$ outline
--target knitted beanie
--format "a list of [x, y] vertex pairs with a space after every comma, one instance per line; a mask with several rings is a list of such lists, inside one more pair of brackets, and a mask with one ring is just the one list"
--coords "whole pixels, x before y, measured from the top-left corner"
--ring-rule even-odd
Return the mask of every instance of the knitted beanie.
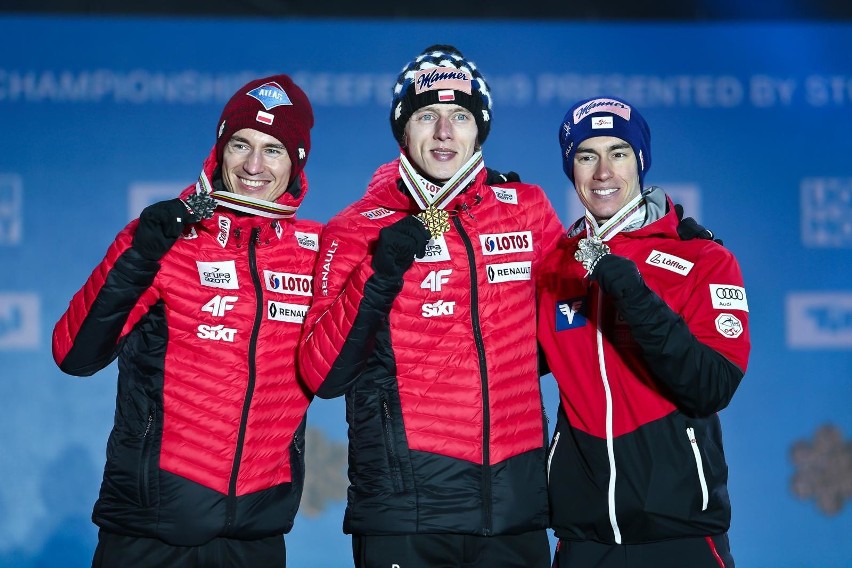
[[559, 128], [559, 140], [562, 153], [563, 169], [570, 180], [574, 182], [574, 165], [573, 160], [578, 146], [589, 137], [608, 136], [619, 138], [630, 144], [636, 156], [640, 186], [643, 184], [644, 177], [651, 165], [650, 128], [639, 112], [624, 100], [614, 97], [600, 97], [583, 100], [577, 103], [568, 110]]
[[490, 131], [492, 99], [488, 85], [474, 63], [465, 57], [455, 47], [448, 45], [434, 45], [424, 50], [418, 57], [404, 66], [393, 89], [390, 119], [393, 134], [399, 144], [403, 145], [404, 131], [408, 120], [415, 111], [426, 106], [439, 103], [460, 105], [472, 113], [478, 128], [478, 141], [481, 146]]
[[314, 123], [314, 119], [311, 105], [305, 93], [286, 75], [281, 74], [254, 80], [245, 85], [234, 94], [223, 109], [218, 125], [216, 147], [217, 161], [221, 165], [225, 146], [235, 132], [245, 128], [256, 130], [277, 138], [285, 147], [292, 164], [290, 183], [301, 172], [305, 165], [310, 149], [310, 130]]

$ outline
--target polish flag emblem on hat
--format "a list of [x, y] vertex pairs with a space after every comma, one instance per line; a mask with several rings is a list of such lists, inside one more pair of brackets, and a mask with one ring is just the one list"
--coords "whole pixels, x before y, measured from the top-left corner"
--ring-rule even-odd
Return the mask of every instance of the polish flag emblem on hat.
[[272, 124], [274, 120], [274, 115], [270, 113], [265, 112], [261, 110], [259, 110], [256, 116], [256, 120], [261, 123], [268, 125]]
[[438, 93], [438, 100], [441, 102], [445, 102], [454, 101], [455, 99], [454, 90], [440, 90]]

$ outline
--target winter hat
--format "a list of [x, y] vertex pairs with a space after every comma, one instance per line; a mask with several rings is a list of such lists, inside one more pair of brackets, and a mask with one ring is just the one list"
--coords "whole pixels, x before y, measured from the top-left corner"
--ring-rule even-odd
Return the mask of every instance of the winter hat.
[[413, 113], [420, 108], [437, 103], [455, 104], [464, 107], [472, 113], [478, 128], [478, 141], [480, 145], [484, 142], [490, 130], [492, 101], [489, 87], [474, 63], [463, 56], [455, 47], [448, 45], [435, 45], [426, 49], [403, 68], [394, 87], [391, 107], [390, 120], [393, 133], [398, 143], [402, 146], [405, 126]]
[[284, 144], [292, 164], [290, 183], [301, 172], [305, 165], [310, 148], [310, 130], [314, 123], [312, 107], [305, 93], [286, 75], [281, 74], [254, 80], [239, 89], [225, 105], [218, 123], [216, 154], [218, 162], [221, 166], [225, 146], [235, 132], [245, 128], [254, 129], [274, 137]]
[[650, 128], [639, 112], [624, 100], [614, 97], [598, 97], [580, 101], [570, 108], [563, 120], [559, 130], [559, 140], [562, 152], [563, 168], [569, 179], [574, 183], [574, 165], [573, 160], [577, 147], [587, 139], [599, 136], [610, 136], [622, 139], [630, 144], [636, 156], [640, 186], [642, 186], [645, 175], [651, 164], [650, 139]]

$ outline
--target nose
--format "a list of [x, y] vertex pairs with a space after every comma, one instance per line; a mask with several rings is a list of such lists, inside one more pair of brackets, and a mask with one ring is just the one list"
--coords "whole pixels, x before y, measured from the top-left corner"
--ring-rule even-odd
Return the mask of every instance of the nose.
[[614, 176], [608, 159], [601, 159], [598, 164], [595, 170], [595, 179], [600, 180], [607, 180]]
[[247, 156], [243, 164], [243, 169], [248, 173], [254, 175], [262, 172], [264, 167], [262, 149], [258, 148], [254, 148]]
[[452, 138], [452, 126], [451, 122], [449, 118], [444, 116], [440, 116], [436, 122], [435, 127], [434, 138], [438, 140], [446, 140]]

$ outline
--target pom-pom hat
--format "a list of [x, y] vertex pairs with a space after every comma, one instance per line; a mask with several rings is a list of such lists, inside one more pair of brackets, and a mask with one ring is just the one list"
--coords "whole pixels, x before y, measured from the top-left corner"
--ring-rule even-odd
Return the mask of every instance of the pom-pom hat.
[[637, 110], [624, 100], [614, 97], [596, 97], [581, 101], [572, 106], [566, 114], [559, 128], [559, 140], [562, 153], [563, 169], [570, 180], [574, 183], [574, 156], [579, 145], [588, 138], [600, 136], [610, 136], [620, 138], [630, 144], [636, 156], [640, 186], [642, 186], [645, 175], [651, 164], [650, 129], [646, 121]]
[[290, 183], [294, 180], [305, 166], [310, 149], [310, 130], [314, 123], [314, 119], [311, 105], [306, 95], [292, 80], [289, 76], [281, 74], [251, 81], [238, 90], [225, 105], [218, 123], [216, 146], [217, 161], [221, 165], [225, 146], [235, 132], [245, 128], [251, 128], [274, 137], [284, 144], [292, 164]]
[[403, 68], [394, 86], [390, 117], [390, 122], [394, 136], [399, 144], [403, 146], [405, 126], [413, 113], [423, 107], [438, 103], [459, 105], [470, 111], [473, 115], [478, 128], [477, 140], [480, 145], [484, 142], [490, 130], [492, 101], [489, 87], [474, 63], [465, 57], [455, 47], [448, 45], [435, 45], [426, 49]]

